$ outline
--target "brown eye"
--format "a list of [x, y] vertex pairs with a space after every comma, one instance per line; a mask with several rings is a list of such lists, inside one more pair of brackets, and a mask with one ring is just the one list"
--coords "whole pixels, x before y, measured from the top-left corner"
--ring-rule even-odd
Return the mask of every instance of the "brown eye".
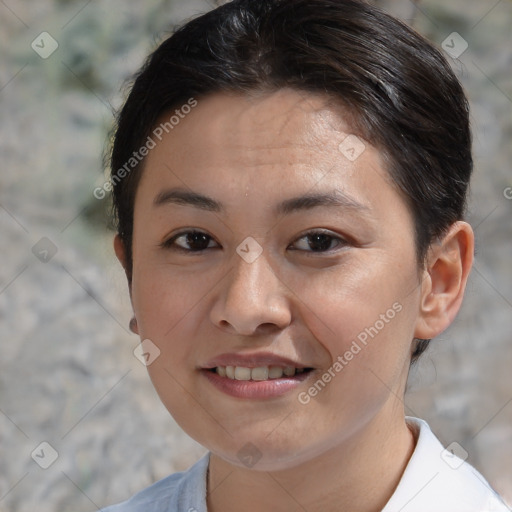
[[[185, 232], [179, 233], [168, 240], [162, 245], [166, 248], [181, 250], [187, 252], [199, 252], [216, 246], [216, 244], [211, 236], [203, 232], [197, 231], [189, 231]], [[211, 245], [212, 241], [215, 245]]]
[[341, 238], [324, 232], [309, 232], [294, 243], [294, 249], [310, 252], [327, 252], [347, 244], [347, 242]]

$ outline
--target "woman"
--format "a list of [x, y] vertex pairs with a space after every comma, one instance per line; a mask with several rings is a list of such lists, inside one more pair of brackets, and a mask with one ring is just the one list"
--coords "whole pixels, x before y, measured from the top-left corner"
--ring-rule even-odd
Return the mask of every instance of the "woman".
[[162, 402], [184, 430], [210, 451], [190, 469], [164, 479], [108, 511], [314, 511], [407, 512], [508, 510], [477, 470], [442, 446], [423, 420], [405, 417], [403, 399], [409, 368], [432, 339], [448, 327], [459, 310], [473, 258], [473, 230], [463, 219], [472, 163], [467, 101], [461, 87], [441, 53], [405, 25], [364, 2], [352, 0], [236, 0], [186, 24], [156, 50], [138, 76], [119, 117], [112, 155], [112, 186], [118, 223], [115, 251], [126, 272], [134, 311], [131, 327], [142, 339], [141, 353]]

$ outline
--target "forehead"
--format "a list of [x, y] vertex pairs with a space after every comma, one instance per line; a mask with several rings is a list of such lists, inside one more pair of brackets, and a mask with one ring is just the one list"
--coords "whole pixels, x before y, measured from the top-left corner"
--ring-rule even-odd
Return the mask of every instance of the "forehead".
[[[322, 149], [317, 146], [327, 143], [325, 135], [329, 132], [336, 132], [342, 135], [350, 131], [335, 108], [326, 97], [289, 89], [283, 89], [275, 92], [246, 95], [224, 94], [211, 95], [199, 102], [201, 120], [196, 116], [190, 116], [188, 124], [200, 128], [209, 134], [206, 141], [216, 146], [228, 143], [233, 150], [251, 148], [260, 151], [255, 156], [265, 156], [260, 150], [276, 148], [276, 142], [293, 147], [299, 145], [303, 149]], [[206, 118], [209, 126], [203, 124]]]
[[[271, 167], [278, 165], [283, 173], [285, 167], [301, 172], [307, 170], [313, 180], [324, 174], [335, 165], [338, 171], [353, 171], [355, 167], [349, 157], [354, 156], [354, 144], [349, 143], [345, 150], [352, 151], [352, 155], [340, 153], [340, 143], [348, 141], [355, 142], [355, 155], [369, 144], [356, 137], [344, 119], [342, 108], [336, 105], [326, 97], [289, 89], [283, 89], [275, 92], [246, 95], [218, 93], [199, 100], [195, 108], [179, 118], [171, 112], [164, 113], [157, 122], [158, 137], [152, 136], [157, 146], [150, 151], [145, 163], [145, 168], [169, 167], [175, 170], [186, 167], [196, 168], [214, 168], [217, 173], [235, 165], [240, 170], [238, 178], [242, 180], [242, 169]], [[381, 167], [380, 154], [372, 147], [373, 158], [370, 167]], [[173, 124], [168, 123], [173, 116]]]
[[[176, 186], [218, 198], [223, 204], [258, 208], [265, 204], [274, 205], [283, 199], [312, 191], [319, 192], [336, 189], [351, 196], [356, 202], [369, 207], [374, 202], [400, 199], [383, 167], [380, 152], [366, 141], [356, 136], [344, 119], [343, 112], [326, 97], [289, 89], [249, 96], [223, 93], [211, 95], [197, 101], [197, 106], [186, 114], [174, 118], [172, 128], [168, 121], [175, 111], [161, 115], [157, 127], [167, 127], [147, 156], [136, 200], [136, 209], [142, 195], [145, 203], [153, 202], [162, 189]], [[241, 196], [246, 204], [235, 203]]]

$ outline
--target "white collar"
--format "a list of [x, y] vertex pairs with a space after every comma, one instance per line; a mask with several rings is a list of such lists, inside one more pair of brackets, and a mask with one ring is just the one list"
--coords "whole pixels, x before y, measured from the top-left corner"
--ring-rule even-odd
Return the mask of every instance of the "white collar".
[[502, 501], [486, 480], [473, 467], [453, 453], [458, 447], [453, 443], [449, 446], [452, 450], [445, 449], [433, 433], [427, 423], [421, 419], [406, 417], [406, 422], [417, 435], [417, 444], [401, 479], [393, 495], [381, 512], [505, 512], [510, 510]]

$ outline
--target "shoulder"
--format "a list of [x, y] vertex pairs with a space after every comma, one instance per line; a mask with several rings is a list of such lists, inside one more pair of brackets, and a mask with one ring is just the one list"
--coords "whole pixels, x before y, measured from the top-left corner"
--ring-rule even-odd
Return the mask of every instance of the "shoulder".
[[100, 510], [100, 512], [173, 512], [179, 510], [201, 512], [206, 512], [206, 476], [209, 460], [209, 452], [185, 472], [175, 473], [161, 480], [142, 490], [126, 501]]
[[434, 510], [441, 512], [509, 512], [510, 510], [480, 473], [464, 460], [464, 452], [461, 446], [453, 442], [446, 450], [430, 429], [427, 423], [422, 420], [414, 418], [407, 418], [407, 423], [416, 432], [417, 440], [417, 445], [399, 484], [392, 497], [382, 512], [430, 512]]

